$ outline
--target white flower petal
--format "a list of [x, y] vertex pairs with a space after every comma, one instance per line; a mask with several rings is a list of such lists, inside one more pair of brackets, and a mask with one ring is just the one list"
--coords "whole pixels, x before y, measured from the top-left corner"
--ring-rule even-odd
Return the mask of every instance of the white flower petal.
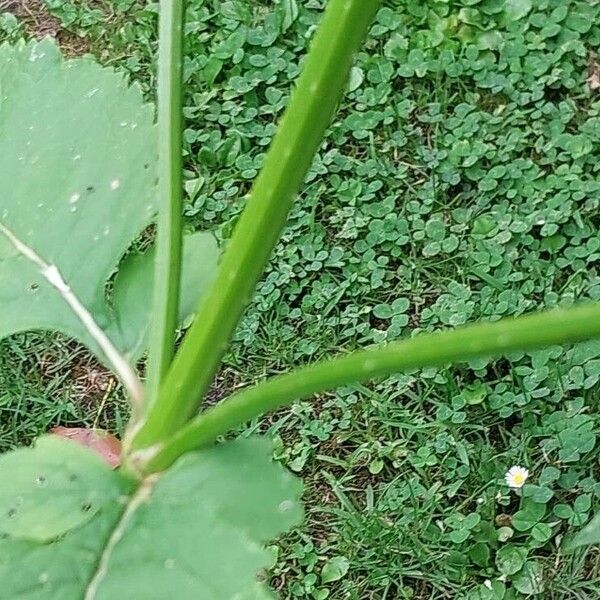
[[506, 473], [505, 478], [506, 483], [510, 488], [517, 489], [521, 488], [525, 483], [529, 475], [529, 471], [523, 467], [515, 465]]

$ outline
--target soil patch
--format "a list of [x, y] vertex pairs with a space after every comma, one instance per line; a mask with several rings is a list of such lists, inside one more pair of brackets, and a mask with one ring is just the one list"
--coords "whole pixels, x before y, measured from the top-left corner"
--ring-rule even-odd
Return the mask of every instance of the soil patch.
[[8, 11], [20, 20], [28, 37], [39, 39], [49, 36], [57, 40], [66, 55], [75, 56], [85, 54], [89, 49], [85, 40], [71, 32], [63, 28], [59, 20], [51, 14], [43, 0], [0, 0], [0, 12]]

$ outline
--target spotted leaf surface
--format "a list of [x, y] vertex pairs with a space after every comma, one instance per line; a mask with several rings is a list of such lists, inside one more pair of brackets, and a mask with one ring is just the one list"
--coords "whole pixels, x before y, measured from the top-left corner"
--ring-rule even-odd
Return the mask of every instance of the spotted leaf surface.
[[90, 519], [73, 527], [54, 540], [33, 540], [19, 532], [0, 539], [0, 599], [42, 600], [48, 598], [97, 600], [130, 597], [142, 600], [173, 597], [179, 600], [230, 600], [265, 600], [273, 597], [262, 579], [262, 570], [269, 565], [270, 557], [263, 544], [299, 522], [302, 512], [298, 499], [301, 491], [300, 483], [272, 460], [270, 444], [261, 439], [248, 439], [233, 442], [187, 455], [159, 478], [145, 480], [134, 490], [126, 478], [104, 465], [104, 476], [122, 479], [120, 485], [128, 489], [127, 496], [113, 497]]
[[[124, 76], [86, 59], [64, 60], [53, 41], [0, 47], [0, 306], [0, 337], [31, 329], [55, 329], [81, 340], [104, 359], [107, 353], [64, 297], [67, 289], [88, 312], [116, 349], [134, 359], [142, 352], [152, 295], [151, 288], [143, 288], [142, 301], [132, 305], [112, 304], [106, 293], [107, 283], [134, 239], [152, 223], [156, 210], [156, 165], [157, 143], [152, 106], [144, 103], [140, 89], [128, 83]], [[183, 288], [191, 293], [195, 305], [201, 284], [210, 276], [216, 260], [215, 242], [205, 233], [202, 261], [192, 252], [202, 276]], [[145, 283], [151, 286], [151, 277], [146, 276], [136, 289]]]
[[100, 456], [79, 446], [75, 442], [54, 436], [46, 436], [39, 439], [34, 448], [23, 448], [0, 456], [0, 537], [7, 535], [15, 538], [40, 542], [46, 542], [90, 520], [108, 505], [119, 502], [130, 487], [124, 478], [108, 469]]

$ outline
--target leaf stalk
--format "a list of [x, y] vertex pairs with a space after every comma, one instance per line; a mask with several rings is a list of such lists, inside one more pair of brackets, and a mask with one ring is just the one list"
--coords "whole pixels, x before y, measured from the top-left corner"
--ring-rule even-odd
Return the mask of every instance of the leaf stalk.
[[568, 309], [558, 309], [487, 323], [476, 324], [456, 329], [421, 335], [372, 349], [367, 349], [298, 369], [237, 393], [194, 419], [171, 439], [146, 465], [147, 472], [161, 471], [166, 468], [185, 452], [212, 444], [220, 437], [246, 422], [297, 400], [347, 384], [422, 368], [441, 366], [450, 363], [461, 362], [476, 358], [530, 350], [549, 345], [578, 342], [600, 336], [600, 302]]
[[185, 0], [160, 0], [158, 80], [158, 101], [159, 175], [158, 180], [159, 206], [152, 323], [146, 389], [146, 409], [147, 413], [156, 400], [160, 386], [172, 362], [176, 334], [181, 280], [183, 179], [182, 146], [183, 119], [182, 112], [182, 86], [183, 31], [185, 7]]
[[202, 299], [196, 320], [186, 335], [183, 343], [161, 387], [155, 404], [133, 440], [134, 449], [153, 445], [172, 436], [190, 419], [211, 383], [228, 344], [286, 222], [288, 213], [323, 138], [346, 84], [354, 53], [362, 41], [379, 5], [379, 0], [331, 0], [328, 6], [305, 63], [304, 69], [250, 196], [226, 250], [216, 279]]

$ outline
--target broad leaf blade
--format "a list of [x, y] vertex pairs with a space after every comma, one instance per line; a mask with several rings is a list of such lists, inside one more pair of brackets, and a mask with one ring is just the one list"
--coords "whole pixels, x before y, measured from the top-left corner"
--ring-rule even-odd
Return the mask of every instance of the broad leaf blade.
[[272, 461], [270, 447], [264, 440], [252, 439], [234, 442], [185, 456], [157, 482], [148, 502], [142, 504], [129, 523], [108, 564], [106, 577], [98, 587], [98, 599], [112, 599], [123, 589], [135, 589], [140, 598], [163, 597], [220, 599], [240, 597], [260, 598], [256, 576], [259, 570], [269, 563], [269, 556], [261, 544], [298, 522], [301, 514], [297, 499], [301, 488], [296, 480]]
[[[129, 85], [123, 76], [86, 59], [64, 60], [53, 41], [0, 47], [0, 304], [0, 337], [31, 329], [56, 329], [83, 342], [107, 363], [111, 363], [90, 331], [78, 317], [30, 254], [56, 270], [117, 351], [135, 361], [144, 350], [152, 300], [153, 252], [123, 260], [123, 273], [116, 277], [113, 297], [107, 302], [106, 283], [135, 238], [152, 223], [156, 210], [156, 136], [152, 107], [144, 103], [140, 89]], [[217, 261], [216, 242], [207, 234], [189, 235], [184, 254], [181, 312], [183, 319], [193, 312], [203, 288], [212, 277]]]
[[265, 600], [272, 596], [257, 579], [258, 572], [269, 564], [269, 556], [262, 546], [264, 542], [296, 524], [301, 516], [299, 482], [271, 460], [270, 445], [263, 440], [252, 439], [233, 442], [185, 456], [155, 482], [148, 480], [131, 496], [127, 507], [120, 505], [118, 500], [108, 505], [91, 521], [71, 531], [57, 542], [49, 544], [26, 542], [11, 538], [0, 540], [0, 598], [5, 598], [4, 590], [11, 590], [11, 596], [28, 600], [50, 598], [106, 600], [128, 596], [141, 600], [170, 597], [185, 600], [239, 598], [243, 600]]
[[[122, 348], [127, 348], [132, 359], [138, 359], [147, 347], [148, 334], [153, 292], [155, 247], [152, 247], [144, 253], [130, 255], [122, 262], [114, 282], [113, 292], [111, 300], [115, 311], [116, 321], [113, 330], [109, 331], [111, 338], [118, 340], [117, 345]], [[216, 240], [211, 233], [200, 232], [184, 236], [180, 301], [179, 322], [184, 323], [196, 310], [201, 293], [214, 278], [218, 257], [218, 248]]]
[[[123, 506], [110, 505], [91, 521], [67, 535], [59, 543], [45, 544], [9, 538], [0, 540], [0, 600], [80, 600], [97, 567], [98, 559], [107, 543], [114, 528], [122, 513]], [[130, 594], [129, 598], [136, 598], [135, 594]]]
[[7, 535], [16, 539], [47, 542], [90, 520], [107, 506], [119, 501], [130, 487], [124, 478], [109, 470], [97, 454], [82, 449], [76, 443], [54, 436], [47, 436], [39, 439], [34, 447], [21, 449], [0, 456], [0, 535]]
[[[156, 139], [152, 108], [144, 104], [140, 90], [128, 85], [123, 76], [85, 59], [63, 61], [54, 43], [48, 40], [15, 47], [3, 45], [0, 50], [0, 223], [50, 265], [55, 265], [78, 299], [90, 311], [101, 328], [106, 328], [112, 317], [104, 299], [106, 282], [132, 241], [151, 221], [155, 212], [155, 165]], [[57, 291], [40, 273], [37, 265], [33, 264], [4, 237], [0, 235], [0, 300], [3, 309], [0, 315], [0, 337], [22, 330], [45, 328], [60, 330], [81, 340], [98, 352], [97, 344]]]

